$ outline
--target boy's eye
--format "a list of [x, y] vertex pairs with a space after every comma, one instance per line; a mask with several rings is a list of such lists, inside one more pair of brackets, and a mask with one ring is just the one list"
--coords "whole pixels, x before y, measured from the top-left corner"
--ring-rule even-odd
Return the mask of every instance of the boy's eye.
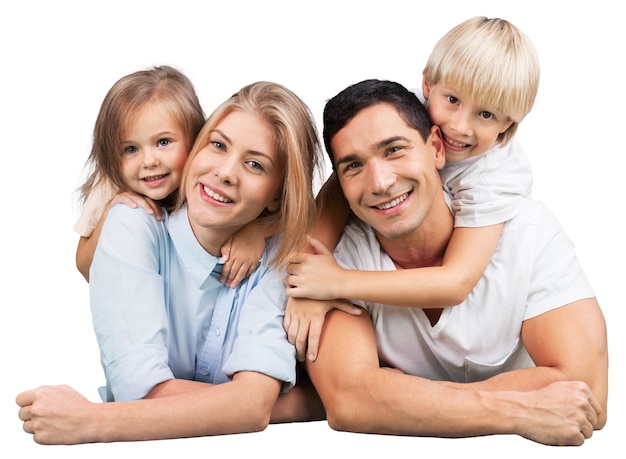
[[482, 111], [481, 113], [480, 111], [480, 117], [484, 119], [491, 119], [495, 116], [490, 112], [486, 111]]
[[459, 100], [454, 96], [448, 96], [447, 98], [450, 103], [454, 104], [458, 104]]
[[159, 139], [157, 142], [157, 145], [163, 147], [161, 146], [166, 146], [170, 144], [172, 142], [168, 139], [164, 138], [163, 139]]
[[125, 154], [132, 154], [137, 152], [139, 150], [134, 146], [129, 146], [125, 147], [124, 150], [123, 150]]

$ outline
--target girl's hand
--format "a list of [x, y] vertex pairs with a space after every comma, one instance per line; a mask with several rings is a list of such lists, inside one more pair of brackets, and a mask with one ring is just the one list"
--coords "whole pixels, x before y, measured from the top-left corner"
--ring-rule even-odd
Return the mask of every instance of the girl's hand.
[[226, 260], [221, 274], [220, 281], [230, 288], [236, 288], [241, 281], [252, 273], [257, 267], [265, 249], [265, 236], [253, 225], [246, 225], [231, 237], [221, 248], [222, 257]]
[[316, 254], [299, 253], [292, 256], [287, 267], [287, 274], [285, 281], [287, 285], [286, 292], [290, 297], [323, 300], [329, 300], [344, 297], [341, 290], [342, 284], [342, 275], [346, 272], [336, 262], [332, 253], [317, 239], [310, 237], [308, 241]]
[[121, 203], [133, 208], [141, 207], [145, 209], [149, 214], [154, 215], [157, 220], [161, 220], [164, 218], [162, 208], [151, 199], [143, 195], [133, 192], [123, 192], [116, 195], [109, 203], [109, 208], [116, 204]]
[[298, 361], [303, 362], [306, 358], [311, 361], [315, 360], [317, 356], [320, 336], [326, 313], [332, 309], [338, 309], [353, 315], [361, 315], [362, 309], [345, 300], [319, 301], [302, 298], [295, 298], [289, 297], [287, 303], [284, 317], [283, 326], [288, 336], [289, 342], [295, 345], [296, 349], [296, 354]]

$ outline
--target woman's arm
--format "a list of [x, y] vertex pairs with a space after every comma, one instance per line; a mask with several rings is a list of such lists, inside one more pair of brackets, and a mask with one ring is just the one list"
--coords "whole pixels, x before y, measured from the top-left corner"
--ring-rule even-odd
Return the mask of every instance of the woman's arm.
[[36, 442], [44, 444], [71, 444], [97, 442], [150, 440], [260, 431], [267, 426], [280, 389], [280, 381], [256, 372], [243, 372], [235, 375], [232, 382], [218, 385], [206, 385], [202, 389], [188, 391], [165, 397], [124, 402], [92, 403], [67, 386], [46, 386], [19, 394], [16, 400], [20, 407], [19, 416], [24, 423], [25, 431], [33, 434]]
[[88, 283], [89, 281], [89, 272], [93, 258], [94, 253], [101, 233], [102, 227], [110, 209], [114, 205], [120, 203], [127, 205], [133, 208], [140, 206], [144, 208], [147, 212], [155, 216], [159, 220], [163, 218], [163, 210], [152, 200], [144, 196], [130, 192], [125, 192], [117, 195], [107, 204], [95, 228], [89, 237], [81, 236], [79, 240], [76, 255], [76, 267]]

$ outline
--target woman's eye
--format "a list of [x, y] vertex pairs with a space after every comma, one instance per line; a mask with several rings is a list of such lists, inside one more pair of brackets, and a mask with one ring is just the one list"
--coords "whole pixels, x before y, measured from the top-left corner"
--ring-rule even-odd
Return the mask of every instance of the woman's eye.
[[217, 149], [219, 150], [223, 150], [225, 149], [225, 145], [221, 142], [217, 141], [213, 141], [209, 142]]
[[249, 164], [251, 168], [256, 169], [254, 170], [264, 171], [265, 169], [262, 164], [257, 161], [252, 160], [247, 162]]

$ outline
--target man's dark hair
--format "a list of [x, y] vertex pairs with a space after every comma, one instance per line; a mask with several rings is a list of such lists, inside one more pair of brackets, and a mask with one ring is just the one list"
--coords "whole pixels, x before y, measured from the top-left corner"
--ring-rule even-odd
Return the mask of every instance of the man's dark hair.
[[369, 79], [350, 86], [343, 90], [327, 102], [323, 114], [323, 138], [325, 147], [333, 166], [335, 163], [330, 143], [333, 137], [355, 116], [362, 110], [371, 106], [381, 103], [387, 103], [395, 107], [399, 114], [410, 127], [418, 131], [425, 142], [428, 138], [432, 124], [425, 108], [416, 95], [400, 84], [395, 82], [384, 80]]

